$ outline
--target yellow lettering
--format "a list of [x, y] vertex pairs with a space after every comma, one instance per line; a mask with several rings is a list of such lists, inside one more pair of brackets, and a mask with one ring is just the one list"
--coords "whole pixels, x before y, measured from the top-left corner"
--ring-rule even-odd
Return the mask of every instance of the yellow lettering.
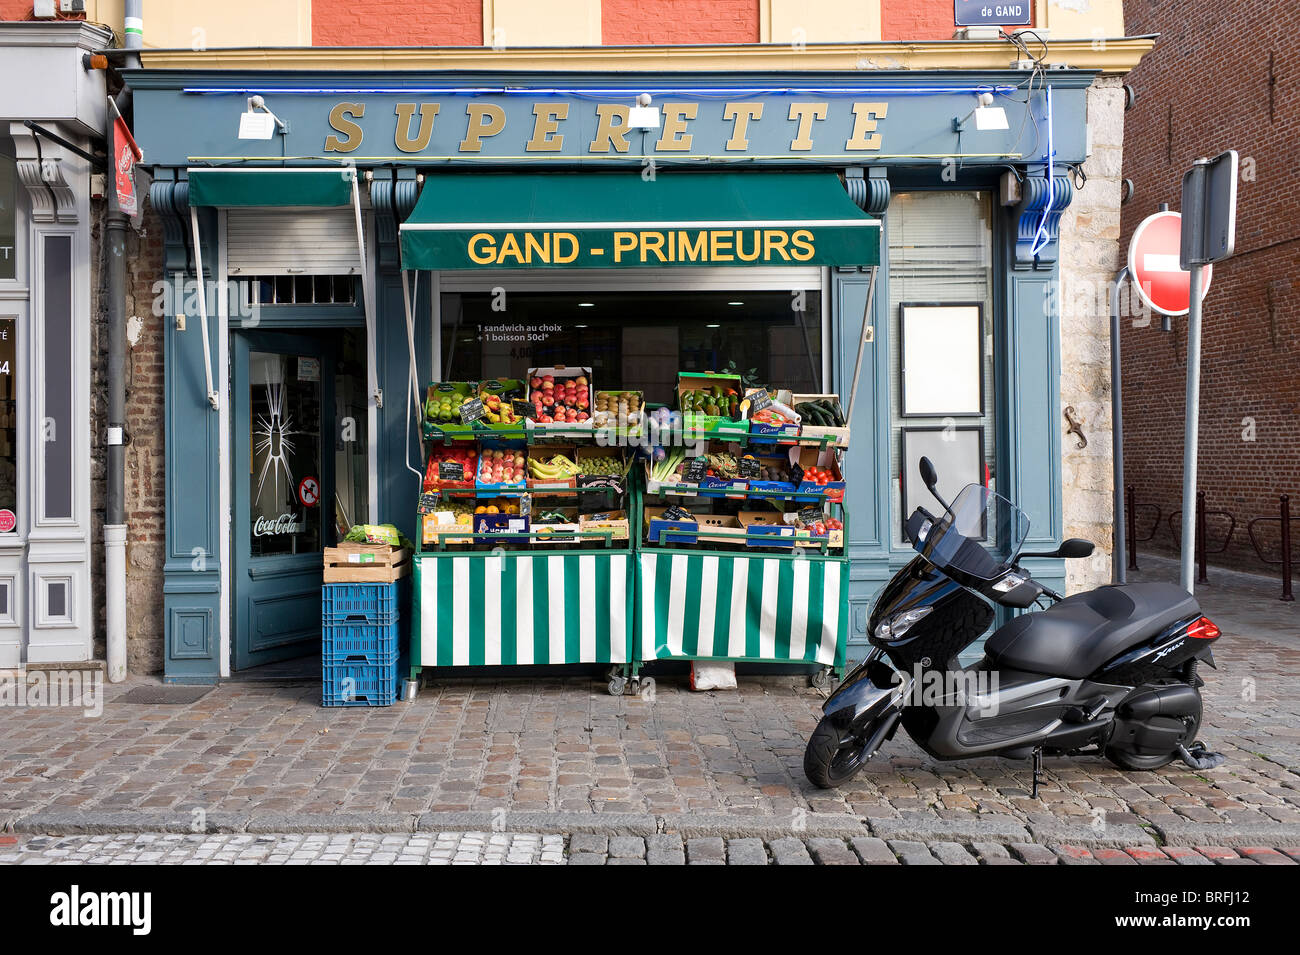
[[657, 151], [690, 151], [694, 136], [685, 132], [688, 121], [697, 117], [698, 103], [665, 103], [663, 109], [663, 127], [661, 135], [655, 147]]
[[498, 264], [503, 264], [508, 257], [512, 257], [517, 264], [523, 264], [523, 254], [516, 236], [512, 233], [507, 233], [504, 238], [497, 259]]
[[[569, 264], [577, 258], [579, 250], [578, 240], [574, 234], [569, 232], [555, 233], [553, 248], [554, 253], [553, 264]], [[567, 253], [561, 251], [561, 244], [567, 242], [569, 250]]]
[[[626, 137], [629, 114], [629, 107], [616, 104], [597, 104], [597, 128], [589, 149], [589, 153], [608, 153], [611, 147], [618, 153], [627, 153], [630, 147]], [[615, 119], [619, 120], [616, 124]]]
[[567, 119], [569, 110], [569, 103], [535, 103], [532, 109], [535, 119], [533, 134], [524, 147], [527, 152], [562, 152], [564, 136], [558, 133], [559, 121]]
[[325, 151], [342, 152], [352, 152], [362, 144], [363, 132], [360, 126], [352, 119], [364, 117], [365, 104], [342, 102], [335, 105], [329, 113], [329, 124], [335, 131], [345, 135], [342, 139], [332, 134], [327, 136], [324, 147]]
[[664, 256], [663, 249], [665, 238], [662, 232], [642, 232], [640, 236], [641, 240], [640, 261], [647, 262], [647, 253], [653, 252], [661, 263], [668, 261]]
[[814, 253], [814, 237], [812, 232], [804, 229], [794, 231], [791, 237], [792, 253], [795, 260], [802, 262], [810, 260]]
[[733, 257], [730, 253], [733, 236], [731, 232], [720, 230], [710, 230], [709, 237], [710, 242], [709, 247], [709, 260], [715, 262], [732, 261]]
[[632, 251], [638, 245], [636, 233], [620, 231], [614, 232], [614, 256], [616, 262], [620, 262], [623, 253]]
[[415, 113], [416, 103], [397, 103], [396, 108], [397, 122], [395, 134], [395, 147], [402, 152], [419, 152], [428, 146], [433, 129], [433, 122], [440, 109], [440, 103], [424, 103], [419, 105], [419, 127], [415, 137], [410, 137], [410, 125]]
[[888, 102], [853, 102], [854, 123], [852, 134], [845, 146], [845, 150], [880, 150], [882, 139], [880, 134], [874, 132], [878, 125], [877, 120], [887, 117]]
[[543, 239], [540, 243], [533, 233], [525, 233], [525, 252], [526, 260], [530, 265], [533, 260], [533, 255], [536, 251], [540, 262], [546, 263], [550, 262], [551, 240], [551, 233], [543, 233]]
[[707, 234], [703, 231], [695, 233], [695, 240], [692, 245], [689, 233], [682, 231], [678, 231], [678, 246], [681, 261], [705, 261], [707, 254]]
[[735, 234], [736, 242], [736, 256], [742, 261], [751, 262], [757, 260], [761, 252], [761, 234], [759, 230], [753, 230], [753, 234], [754, 246], [752, 254], [746, 254], [743, 244], [743, 238], [748, 230], [737, 230]]
[[790, 145], [791, 151], [808, 151], [812, 149], [812, 124], [814, 120], [826, 120], [828, 108], [828, 103], [816, 103], [796, 102], [790, 104], [789, 113], [789, 119], [798, 121], [796, 134]]
[[470, 238], [467, 251], [470, 258], [477, 264], [486, 265], [494, 263], [496, 259], [495, 244], [492, 235], [485, 233], [477, 233]]
[[744, 151], [748, 149], [749, 143], [747, 136], [747, 129], [750, 121], [761, 119], [763, 111], [763, 103], [725, 103], [722, 116], [724, 120], [733, 119], [733, 128], [731, 137], [725, 142], [724, 149], [728, 151]]
[[786, 245], [789, 237], [783, 230], [769, 230], [763, 231], [763, 242], [764, 248], [763, 257], [765, 261], [772, 261], [772, 252], [779, 252], [784, 260], [789, 261], [790, 257], [786, 250]]
[[468, 123], [466, 137], [459, 144], [459, 152], [480, 152], [482, 148], [482, 140], [487, 137], [494, 136], [503, 130], [505, 123], [504, 110], [498, 105], [487, 103], [472, 103], [467, 106]]

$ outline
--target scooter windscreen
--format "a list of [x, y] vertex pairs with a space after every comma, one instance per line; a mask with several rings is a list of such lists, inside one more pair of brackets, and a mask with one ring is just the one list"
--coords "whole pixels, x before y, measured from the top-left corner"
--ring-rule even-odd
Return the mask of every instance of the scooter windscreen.
[[914, 549], [938, 568], [955, 579], [965, 578], [976, 584], [993, 582], [1004, 576], [1014, 562], [1027, 535], [1030, 524], [1028, 517], [1010, 501], [980, 485], [970, 484], [961, 491], [941, 518], [931, 520], [929, 514], [919, 521], [909, 521]]

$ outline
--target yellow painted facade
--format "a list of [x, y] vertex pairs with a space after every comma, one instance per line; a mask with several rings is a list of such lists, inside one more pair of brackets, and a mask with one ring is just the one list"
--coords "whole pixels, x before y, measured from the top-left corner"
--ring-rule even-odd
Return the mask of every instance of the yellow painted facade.
[[[146, 48], [200, 51], [206, 49], [247, 45], [252, 42], [264, 47], [310, 46], [312, 39], [311, 0], [143, 0], [144, 40]], [[120, 41], [123, 33], [123, 0], [87, 0], [87, 19], [107, 26], [114, 30]]]
[[809, 43], [874, 42], [881, 38], [881, 11], [879, 2], [851, 2], [847, 0], [760, 0], [760, 36], [763, 42], [797, 45]]

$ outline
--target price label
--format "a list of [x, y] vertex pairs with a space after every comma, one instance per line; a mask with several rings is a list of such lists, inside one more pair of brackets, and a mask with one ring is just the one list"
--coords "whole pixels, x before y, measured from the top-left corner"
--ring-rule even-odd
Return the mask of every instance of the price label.
[[694, 517], [690, 511], [678, 505], [673, 505], [664, 510], [662, 515], [664, 519], [672, 521], [695, 521]]
[[822, 509], [816, 506], [808, 506], [800, 509], [799, 514], [799, 521], [805, 525], [811, 525], [824, 519], [824, 515]]
[[761, 465], [758, 459], [749, 455], [740, 458], [738, 464], [738, 477], [745, 479], [759, 479], [761, 472]]
[[749, 414], [751, 417], [756, 413], [766, 409], [773, 404], [773, 399], [766, 389], [760, 388], [748, 392], [746, 396], [750, 403]]
[[532, 402], [525, 399], [512, 399], [511, 404], [514, 414], [522, 419], [526, 419], [535, 420], [537, 413], [536, 407]]
[[688, 483], [698, 483], [707, 476], [708, 464], [708, 459], [705, 457], [697, 457], [689, 462], [683, 474], [682, 481]]
[[443, 461], [439, 463], [438, 469], [439, 479], [443, 481], [465, 481], [464, 467], [463, 463], [458, 461]]
[[485, 416], [486, 412], [483, 402], [481, 398], [476, 398], [465, 401], [460, 407], [460, 416], [463, 424], [469, 424], [479, 420]]
[[419, 497], [417, 508], [418, 513], [423, 514], [433, 513], [437, 509], [439, 502], [439, 495], [435, 493], [422, 493]]

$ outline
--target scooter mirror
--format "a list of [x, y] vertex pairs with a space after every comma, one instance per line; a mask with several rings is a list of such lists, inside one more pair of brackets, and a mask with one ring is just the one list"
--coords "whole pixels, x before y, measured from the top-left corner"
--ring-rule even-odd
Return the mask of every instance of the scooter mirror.
[[1094, 546], [1092, 542], [1082, 539], [1066, 539], [1058, 549], [1058, 555], [1063, 558], [1084, 558], [1093, 554]]
[[934, 494], [938, 479], [936, 469], [928, 457], [923, 456], [920, 460], [919, 465], [919, 472], [926, 487]]

